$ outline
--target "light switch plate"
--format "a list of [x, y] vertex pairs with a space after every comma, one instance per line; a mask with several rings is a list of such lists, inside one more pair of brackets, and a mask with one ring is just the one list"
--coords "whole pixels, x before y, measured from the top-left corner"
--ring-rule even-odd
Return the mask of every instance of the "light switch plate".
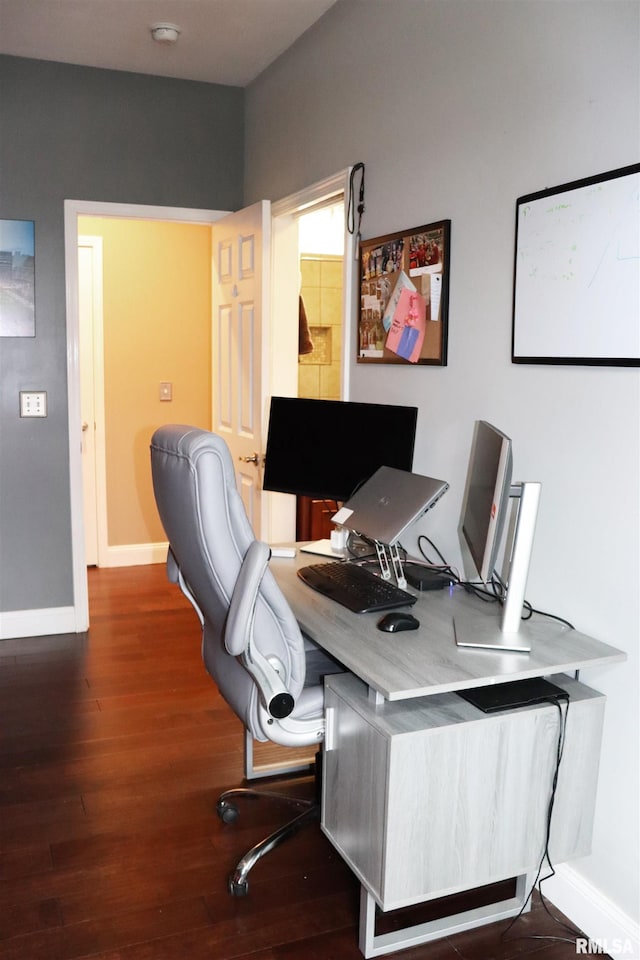
[[172, 401], [172, 382], [164, 381], [159, 383], [159, 397], [160, 401]]
[[36, 417], [40, 418], [47, 417], [47, 395], [46, 391], [20, 391], [20, 417]]

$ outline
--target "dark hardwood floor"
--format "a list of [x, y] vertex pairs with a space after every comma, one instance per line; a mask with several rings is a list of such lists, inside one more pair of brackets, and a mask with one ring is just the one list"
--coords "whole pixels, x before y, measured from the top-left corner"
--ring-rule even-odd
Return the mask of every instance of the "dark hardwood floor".
[[[249, 897], [235, 900], [226, 893], [226, 876], [243, 851], [289, 815], [268, 803], [250, 803], [235, 825], [222, 825], [215, 813], [215, 800], [222, 789], [240, 784], [242, 773], [242, 730], [204, 670], [200, 659], [199, 626], [192, 610], [159, 566], [89, 571], [91, 626], [90, 633], [0, 641], [0, 957], [4, 960], [229, 960], [357, 960], [358, 884], [316, 825], [268, 856], [251, 874]], [[405, 960], [502, 960], [534, 953], [537, 960], [569, 960], [577, 955], [573, 943], [534, 939], [501, 940], [504, 922], [402, 952]], [[536, 896], [534, 907], [509, 933], [513, 937], [568, 935], [549, 919]], [[310, 782], [285, 783], [290, 791], [310, 794]]]

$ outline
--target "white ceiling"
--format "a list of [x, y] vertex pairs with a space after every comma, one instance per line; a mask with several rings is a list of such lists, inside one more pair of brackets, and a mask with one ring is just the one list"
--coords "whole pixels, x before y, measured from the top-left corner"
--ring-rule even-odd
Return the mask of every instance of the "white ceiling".
[[[0, 53], [26, 57], [245, 87], [331, 7], [337, 0], [0, 0]], [[175, 45], [158, 44], [151, 38], [150, 27], [156, 22], [170, 22], [182, 30]]]

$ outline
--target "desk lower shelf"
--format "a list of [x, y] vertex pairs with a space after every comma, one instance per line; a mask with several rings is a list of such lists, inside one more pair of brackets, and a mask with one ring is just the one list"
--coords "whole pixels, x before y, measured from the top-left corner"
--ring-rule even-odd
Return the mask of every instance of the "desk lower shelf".
[[[322, 829], [382, 909], [390, 910], [536, 871], [544, 849], [547, 813], [555, 765], [559, 725], [558, 709], [550, 703], [487, 716], [452, 692], [401, 702], [374, 703], [368, 698], [366, 685], [350, 674], [326, 678], [327, 740], [325, 744], [322, 811]], [[571, 696], [565, 744], [553, 814], [550, 849], [553, 863], [589, 854], [590, 850], [605, 697], [576, 681], [557, 675], [553, 680]]]

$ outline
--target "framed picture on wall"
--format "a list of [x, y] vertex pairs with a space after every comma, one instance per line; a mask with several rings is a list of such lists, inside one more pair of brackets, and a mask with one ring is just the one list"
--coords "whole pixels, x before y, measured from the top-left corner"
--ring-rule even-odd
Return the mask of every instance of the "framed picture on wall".
[[519, 363], [640, 366], [640, 163], [521, 197], [516, 201], [516, 225], [512, 341], [512, 362]]
[[35, 337], [35, 225], [33, 221], [1, 219], [0, 224], [0, 337]]
[[375, 363], [414, 365], [446, 365], [449, 276], [450, 220], [445, 220], [364, 241], [360, 244], [359, 313], [357, 336], [357, 362], [362, 363]]

